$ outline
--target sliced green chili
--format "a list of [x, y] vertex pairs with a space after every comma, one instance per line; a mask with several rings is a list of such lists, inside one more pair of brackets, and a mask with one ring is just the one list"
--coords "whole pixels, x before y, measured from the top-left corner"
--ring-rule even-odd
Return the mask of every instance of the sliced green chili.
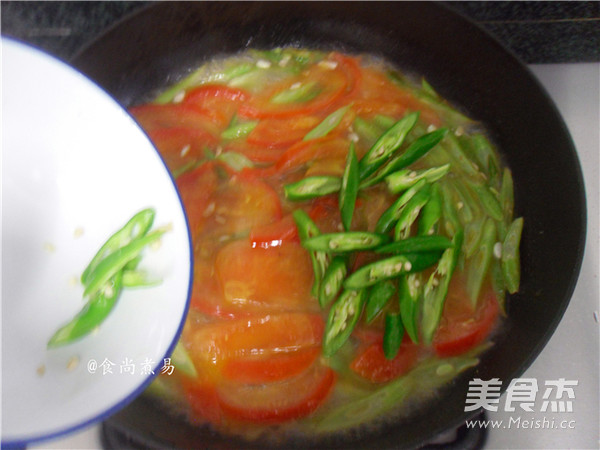
[[433, 183], [447, 174], [450, 168], [450, 163], [442, 166], [430, 168], [422, 170], [414, 170], [406, 169], [400, 170], [389, 175], [385, 178], [389, 192], [396, 194], [405, 190], [415, 185], [418, 181], [423, 179], [429, 183]]
[[363, 231], [348, 231], [350, 232], [330, 233], [322, 234], [302, 241], [302, 245], [309, 250], [328, 252], [341, 252], [360, 251], [373, 249], [389, 241], [389, 237], [385, 235], [381, 234]]
[[421, 214], [418, 225], [418, 234], [420, 235], [427, 236], [432, 235], [438, 231], [438, 224], [442, 216], [442, 199], [439, 184], [435, 183], [432, 187], [429, 200], [423, 208]]
[[85, 285], [88, 283], [90, 275], [96, 268], [100, 262], [110, 254], [127, 245], [132, 241], [145, 235], [151, 227], [153, 223], [155, 215], [155, 211], [149, 208], [141, 211], [136, 214], [119, 230], [109, 237], [92, 259], [81, 275], [81, 282]]
[[242, 137], [246, 137], [257, 125], [259, 121], [249, 121], [247, 122], [241, 122], [230, 125], [228, 128], [221, 133], [221, 138], [229, 140], [237, 139]]
[[118, 272], [120, 272], [127, 263], [135, 258], [150, 244], [158, 240], [164, 233], [166, 229], [158, 229], [136, 239], [115, 251], [100, 261], [96, 267], [89, 274], [85, 287], [84, 296], [92, 296], [114, 276]]
[[450, 281], [455, 268], [462, 243], [462, 231], [460, 231], [454, 236], [453, 243], [453, 247], [445, 250], [435, 270], [430, 276], [424, 288], [421, 324], [421, 331], [425, 343], [430, 344], [437, 329], [442, 313]]
[[141, 287], [154, 286], [159, 284], [163, 281], [159, 279], [149, 279], [148, 275], [145, 271], [135, 270], [123, 270], [122, 283], [122, 287]]
[[[313, 286], [311, 292], [314, 297], [318, 298], [320, 290], [321, 281], [329, 263], [329, 256], [326, 252], [313, 251], [309, 252], [313, 268], [314, 276]], [[297, 227], [299, 236], [301, 241], [302, 242], [316, 236], [320, 235], [320, 231], [317, 226], [306, 212], [300, 209], [293, 211], [292, 215]]]
[[482, 184], [470, 183], [471, 188], [473, 189], [479, 198], [480, 202], [487, 214], [497, 221], [502, 221], [504, 217], [503, 210], [498, 200], [488, 187]]
[[226, 164], [232, 169], [237, 172], [238, 172], [245, 168], [253, 168], [254, 164], [251, 160], [244, 155], [236, 152], [227, 151], [220, 154], [214, 159], [224, 162]]
[[419, 190], [425, 186], [426, 182], [425, 180], [420, 180], [420, 181], [403, 193], [380, 217], [376, 225], [375, 230], [378, 233], [387, 233], [393, 228], [400, 216], [402, 209], [408, 202]]
[[390, 280], [386, 280], [375, 284], [369, 291], [367, 297], [365, 309], [366, 319], [367, 323], [372, 322], [385, 306], [391, 297], [395, 294], [396, 290], [394, 283]]
[[383, 349], [386, 359], [394, 359], [398, 354], [404, 333], [404, 329], [400, 313], [387, 313], [385, 317], [383, 345]]
[[365, 300], [365, 290], [344, 290], [330, 309], [324, 333], [323, 342], [323, 354], [327, 357], [334, 355], [344, 344], [349, 338], [359, 319], [362, 312]]
[[481, 238], [477, 249], [473, 256], [468, 262], [466, 287], [473, 307], [476, 306], [480, 291], [486, 276], [488, 273], [493, 254], [493, 249], [496, 242], [496, 225], [492, 219], [488, 218], [483, 225]]
[[521, 217], [514, 220], [509, 227], [502, 248], [502, 255], [501, 259], [504, 278], [508, 292], [512, 294], [518, 291], [520, 283], [520, 253], [519, 248], [522, 232], [524, 222], [522, 217]]
[[406, 239], [410, 234], [412, 225], [417, 219], [421, 210], [428, 201], [430, 196], [430, 185], [426, 184], [423, 188], [418, 191], [406, 204], [402, 209], [395, 227], [394, 235], [396, 240]]
[[344, 116], [352, 105], [347, 105], [340, 108], [329, 115], [320, 123], [314, 128], [305, 135], [303, 139], [305, 141], [318, 138], [325, 136], [335, 128], [339, 125]]
[[365, 265], [360, 268], [347, 277], [344, 283], [344, 287], [348, 289], [359, 289], [371, 286], [381, 281], [396, 277], [408, 273], [421, 271], [431, 266], [440, 260], [441, 253], [433, 251], [429, 252], [413, 253], [394, 256]]
[[290, 184], [284, 186], [284, 191], [286, 198], [296, 201], [306, 200], [334, 193], [339, 191], [342, 185], [342, 179], [338, 177], [326, 175], [319, 175], [315, 176], [311, 176]]
[[325, 308], [337, 295], [342, 287], [343, 281], [347, 273], [347, 260], [345, 257], [338, 255], [332, 259], [324, 274], [320, 288], [318, 299], [321, 308]]
[[383, 134], [375, 143], [359, 162], [359, 167], [360, 179], [364, 180], [378, 169], [403, 143], [407, 135], [416, 123], [419, 113], [411, 113], [400, 120]]
[[292, 85], [291, 87], [276, 94], [269, 101], [276, 104], [301, 103], [309, 101], [319, 95], [320, 90], [318, 84], [314, 81]]
[[343, 227], [347, 232], [350, 228], [351, 224], [358, 192], [359, 181], [358, 162], [354, 148], [354, 143], [351, 143], [341, 184], [339, 199], [339, 205]]
[[435, 251], [442, 251], [453, 246], [452, 242], [447, 237], [439, 235], [428, 235], [426, 236], [418, 236], [410, 237], [387, 244], [380, 247], [375, 250], [376, 253], [411, 253]]
[[418, 340], [417, 318], [421, 287], [421, 278], [419, 274], [414, 273], [399, 277], [398, 282], [399, 300], [400, 312], [403, 324], [406, 331], [410, 338], [414, 343], [418, 343], [419, 339]]
[[122, 272], [118, 271], [90, 299], [83, 308], [70, 322], [58, 329], [48, 342], [47, 348], [55, 348], [70, 343], [92, 332], [108, 315], [112, 310], [119, 296], [121, 290]]

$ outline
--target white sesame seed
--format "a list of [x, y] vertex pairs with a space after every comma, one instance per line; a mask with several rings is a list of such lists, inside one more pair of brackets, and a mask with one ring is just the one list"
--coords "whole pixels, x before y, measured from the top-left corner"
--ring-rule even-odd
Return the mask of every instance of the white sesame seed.
[[349, 138], [352, 142], [356, 142], [355, 143], [359, 141], [359, 137], [357, 133], [352, 132], [350, 133], [349, 134]]
[[76, 227], [73, 234], [75, 238], [79, 238], [79, 237], [83, 236], [84, 232], [84, 231], [83, 227]]
[[427, 132], [432, 132], [436, 130], [437, 128], [434, 124], [430, 124], [427, 129]]
[[296, 82], [294, 83], [290, 86], [291, 91], [292, 90], [296, 90], [299, 89], [302, 85], [302, 83], [300, 82]]
[[458, 126], [455, 131], [454, 134], [458, 137], [463, 135], [464, 133], [464, 128], [462, 126]]
[[267, 69], [271, 67], [271, 63], [268, 61], [263, 59], [259, 59], [256, 63], [256, 66], [259, 68], [263, 69]]
[[226, 223], [226, 219], [222, 216], [218, 215], [215, 218], [215, 222], [217, 222], [219, 224], [224, 224]]
[[407, 261], [404, 265], [404, 270], [408, 272], [409, 271], [412, 269], [412, 265], [411, 263]]
[[216, 204], [215, 202], [211, 202], [205, 209], [203, 213], [203, 214], [204, 217], [208, 217], [214, 212], [216, 208]]
[[463, 208], [464, 206], [463, 202], [461, 201], [459, 201], [456, 206], [457, 206], [458, 211], [459, 210]]

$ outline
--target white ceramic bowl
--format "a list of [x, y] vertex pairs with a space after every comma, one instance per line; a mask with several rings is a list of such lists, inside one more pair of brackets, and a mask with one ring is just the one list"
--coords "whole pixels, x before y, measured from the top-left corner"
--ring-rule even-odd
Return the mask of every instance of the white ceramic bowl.
[[[180, 334], [189, 300], [191, 273], [191, 246], [184, 213], [172, 179], [159, 155], [131, 117], [100, 88], [64, 63], [17, 42], [2, 38], [2, 436], [2, 445], [21, 445], [66, 433], [106, 417], [127, 404], [160, 372], [164, 358], [170, 354]], [[102, 243], [137, 212], [147, 207], [156, 209], [155, 226], [171, 224], [172, 230], [165, 234], [158, 249], [148, 249], [141, 264], [153, 275], [163, 280], [159, 286], [124, 290], [112, 312], [95, 333], [62, 348], [47, 350], [46, 345], [52, 334], [84, 306], [83, 287], [75, 281]]]

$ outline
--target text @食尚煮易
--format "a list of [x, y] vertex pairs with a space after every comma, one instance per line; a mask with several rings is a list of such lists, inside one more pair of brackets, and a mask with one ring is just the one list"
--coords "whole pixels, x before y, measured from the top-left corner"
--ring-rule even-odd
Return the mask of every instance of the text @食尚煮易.
[[[94, 359], [87, 360], [87, 371], [92, 374], [110, 375], [117, 374], [124, 374], [135, 375], [136, 373], [140, 375], [154, 375], [157, 363], [151, 359], [147, 358], [137, 364], [133, 359], [125, 358], [119, 363], [115, 363], [104, 357], [104, 360], [100, 362]], [[170, 375], [174, 372], [175, 367], [171, 362], [171, 358], [164, 358], [162, 366], [160, 366], [160, 374]]]

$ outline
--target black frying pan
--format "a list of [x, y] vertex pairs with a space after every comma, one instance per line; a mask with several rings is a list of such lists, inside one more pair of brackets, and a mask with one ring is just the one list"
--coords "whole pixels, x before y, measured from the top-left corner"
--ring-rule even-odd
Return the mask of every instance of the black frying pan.
[[[439, 4], [404, 2], [382, 3], [375, 2], [229, 3], [167, 3], [152, 5], [123, 20], [76, 56], [73, 63], [97, 81], [127, 107], [146, 99], [148, 94], [174, 81], [190, 69], [215, 55], [236, 52], [247, 47], [264, 48], [292, 45], [378, 54], [394, 62], [405, 71], [424, 76], [443, 96], [486, 125], [513, 173], [516, 193], [516, 214], [526, 217], [522, 243], [522, 286], [519, 293], [510, 297], [506, 324], [494, 347], [483, 356], [481, 364], [458, 379], [437, 398], [409, 417], [370, 434], [333, 442], [294, 443], [302, 446], [312, 444], [318, 447], [337, 445], [358, 448], [414, 447], [423, 444], [443, 431], [463, 424], [468, 415], [464, 410], [468, 381], [473, 378], [501, 378], [504, 389], [512, 379], [520, 376], [540, 352], [558, 324], [573, 292], [582, 259], [585, 236], [585, 197], [581, 172], [573, 145], [565, 126], [552, 102], [529, 71], [497, 42], [477, 27]], [[145, 398], [139, 398], [112, 418], [111, 422], [135, 434], [180, 447], [238, 448], [241, 444], [189, 426], [170, 417]]]

